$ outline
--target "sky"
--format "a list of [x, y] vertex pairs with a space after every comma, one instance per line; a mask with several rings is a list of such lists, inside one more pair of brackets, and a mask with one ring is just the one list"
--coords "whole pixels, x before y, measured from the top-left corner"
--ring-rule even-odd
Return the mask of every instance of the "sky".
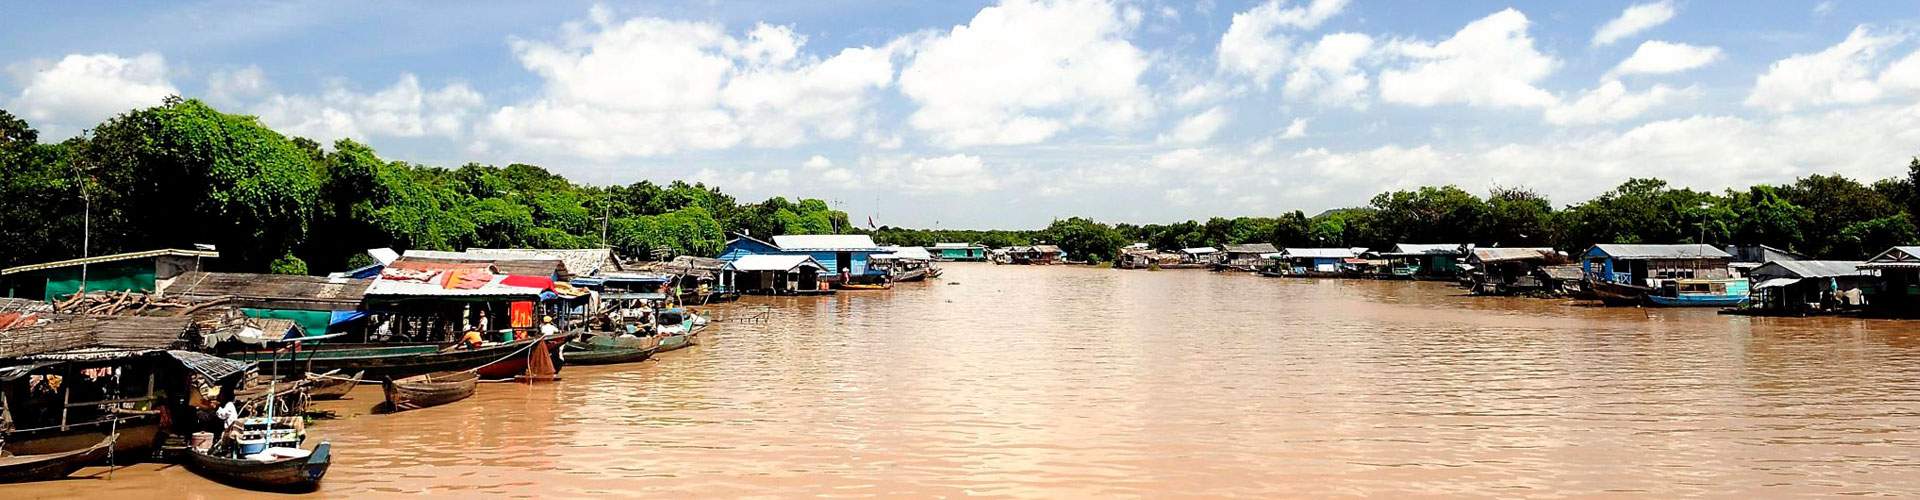
[[1069, 215], [1132, 223], [1161, 223], [1216, 216], [1265, 216], [1363, 205], [1379, 191], [1448, 184], [1481, 194], [1496, 186], [1533, 188], [1563, 206], [1590, 198], [1632, 177], [1660, 177], [1676, 185], [1714, 191], [1834, 172], [1865, 181], [1901, 175], [1920, 147], [1920, 2], [1902, 0], [1559, 2], [1300, 0], [1178, 2], [1103, 0], [968, 2], [514, 2], [228, 1], [117, 3], [81, 1], [12, 4], [0, 24], [0, 107], [26, 119], [51, 141], [74, 136], [115, 114], [181, 94], [327, 144], [344, 137], [369, 144], [387, 159], [437, 165], [533, 163], [587, 184], [700, 180], [749, 201], [774, 196], [822, 198], [862, 222], [925, 228], [1036, 228]]

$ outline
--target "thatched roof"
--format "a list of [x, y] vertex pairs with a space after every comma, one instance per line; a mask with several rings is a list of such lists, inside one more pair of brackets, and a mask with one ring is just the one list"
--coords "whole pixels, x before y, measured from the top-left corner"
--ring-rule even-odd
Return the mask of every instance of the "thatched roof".
[[185, 273], [173, 279], [161, 292], [165, 296], [192, 301], [212, 300], [224, 297], [233, 297], [233, 305], [241, 307], [313, 310], [350, 310], [356, 308], [373, 280], [344, 278], [267, 274], [200, 272]]
[[192, 326], [191, 317], [159, 317], [111, 316], [107, 317], [67, 317], [29, 327], [0, 331], [0, 359], [14, 358], [84, 348], [127, 349], [167, 349], [184, 346]]

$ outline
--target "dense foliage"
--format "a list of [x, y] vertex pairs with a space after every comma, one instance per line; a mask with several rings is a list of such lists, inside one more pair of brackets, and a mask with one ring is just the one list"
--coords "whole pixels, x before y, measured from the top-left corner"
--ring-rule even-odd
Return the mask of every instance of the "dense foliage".
[[169, 99], [163, 106], [130, 111], [60, 144], [41, 143], [29, 124], [0, 109], [0, 235], [12, 248], [0, 254], [0, 267], [79, 256], [83, 225], [90, 225], [92, 254], [214, 243], [229, 269], [291, 273], [326, 272], [365, 263], [365, 248], [453, 250], [470, 247], [614, 248], [625, 255], [644, 258], [717, 254], [730, 236], [867, 232], [884, 244], [924, 246], [939, 242], [971, 242], [996, 247], [1032, 244], [1059, 244], [1073, 259], [1106, 260], [1129, 242], [1165, 249], [1263, 242], [1285, 247], [1388, 247], [1396, 243], [1471, 243], [1504, 246], [1547, 246], [1576, 251], [1598, 242], [1764, 244], [1823, 258], [1862, 259], [1891, 245], [1920, 242], [1914, 215], [1920, 213], [1920, 157], [1909, 162], [1907, 175], [1866, 184], [1838, 175], [1812, 175], [1780, 186], [1762, 185], [1717, 194], [1670, 186], [1660, 179], [1631, 179], [1588, 201], [1557, 208], [1546, 198], [1524, 188], [1495, 188], [1484, 198], [1450, 185], [1377, 194], [1365, 207], [1332, 210], [1312, 216], [1296, 210], [1273, 217], [1234, 217], [1149, 225], [1111, 224], [1073, 216], [1038, 230], [926, 230], [884, 227], [865, 232], [821, 200], [774, 198], [748, 205], [704, 184], [638, 182], [627, 186], [579, 186], [536, 165], [467, 165], [450, 169], [382, 159], [368, 146], [344, 139], [326, 147], [304, 138], [287, 138], [248, 116], [224, 114], [196, 100]]
[[846, 216], [819, 200], [776, 198], [744, 205], [715, 188], [677, 181], [663, 186], [644, 181], [626, 186], [580, 186], [537, 166], [514, 164], [503, 167], [470, 164], [451, 169], [386, 160], [366, 145], [343, 139], [327, 147], [306, 139], [285, 137], [250, 117], [222, 113], [196, 100], [169, 99], [163, 106], [136, 110], [112, 118], [81, 137], [58, 144], [43, 144], [29, 124], [0, 109], [0, 233], [14, 248], [0, 254], [0, 267], [80, 256], [82, 225], [91, 226], [91, 255], [161, 248], [192, 248], [193, 243], [214, 243], [222, 252], [221, 266], [229, 269], [289, 273], [327, 272], [365, 263], [367, 248], [456, 250], [469, 247], [616, 248], [624, 254], [642, 257], [718, 254], [730, 233], [744, 231], [759, 235], [852, 231]]

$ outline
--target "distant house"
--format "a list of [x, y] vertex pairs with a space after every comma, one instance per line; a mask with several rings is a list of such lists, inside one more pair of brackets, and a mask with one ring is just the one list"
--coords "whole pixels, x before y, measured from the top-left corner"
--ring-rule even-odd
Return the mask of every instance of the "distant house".
[[[1558, 292], [1561, 282], [1542, 272], [1543, 267], [1565, 264], [1569, 259], [1552, 248], [1495, 247], [1491, 248], [1477, 248], [1466, 258], [1474, 293], [1493, 295], [1544, 292]], [[1574, 279], [1579, 279], [1576, 271]]]
[[1278, 253], [1279, 249], [1270, 243], [1230, 244], [1223, 250], [1224, 256], [1220, 263], [1230, 267], [1246, 270], [1253, 270], [1262, 266], [1269, 261], [1262, 256]]
[[884, 272], [870, 268], [869, 261], [872, 255], [887, 252], [866, 235], [787, 235], [775, 236], [771, 242], [744, 235], [740, 235], [728, 243], [719, 259], [731, 262], [748, 255], [805, 255], [813, 258], [816, 264], [826, 271], [824, 280], [837, 281], [843, 276], [850, 280], [882, 279], [886, 276]]
[[1348, 259], [1356, 259], [1360, 256], [1351, 248], [1286, 248], [1271, 257], [1276, 263], [1278, 273], [1293, 276], [1328, 276], [1340, 274], [1345, 271]]
[[1184, 248], [1179, 251], [1182, 257], [1181, 262], [1191, 264], [1212, 264], [1219, 250], [1212, 247], [1195, 247], [1193, 248]]
[[1754, 269], [1768, 262], [1803, 260], [1809, 259], [1804, 255], [1765, 245], [1726, 245], [1723, 250], [1734, 257], [1730, 266], [1742, 275], [1747, 275]]
[[740, 256], [728, 263], [728, 271], [736, 274], [736, 286], [741, 293], [760, 295], [784, 295], [800, 293], [819, 293], [822, 289], [820, 277], [824, 267], [811, 256], [803, 254], [750, 254]]
[[1056, 245], [1044, 245], [1021, 246], [1009, 248], [1007, 253], [1010, 263], [1014, 264], [1037, 265], [1047, 265], [1062, 262], [1065, 253]]
[[1877, 292], [1869, 296], [1871, 307], [1904, 315], [1920, 315], [1920, 246], [1897, 246], [1882, 252], [1857, 267], [1862, 270], [1878, 271], [1882, 280]]
[[165, 282], [184, 273], [203, 269], [205, 260], [220, 257], [216, 251], [161, 249], [155, 250], [107, 255], [21, 266], [0, 270], [0, 288], [9, 297], [51, 301], [61, 300], [83, 290], [89, 292], [114, 291], [151, 292], [163, 287]]
[[988, 259], [988, 250], [986, 246], [970, 243], [938, 243], [926, 249], [937, 259], [947, 261], [984, 261]]
[[1468, 246], [1460, 244], [1416, 244], [1400, 243], [1387, 252], [1377, 254], [1389, 262], [1389, 273], [1385, 277], [1407, 279], [1456, 279], [1463, 271], [1459, 265], [1461, 259], [1467, 255]]
[[1755, 268], [1748, 274], [1756, 284], [1753, 288], [1755, 295], [1750, 304], [1755, 308], [1769, 312], [1791, 314], [1813, 314], [1837, 311], [1863, 305], [1865, 290], [1877, 284], [1880, 278], [1873, 271], [1860, 269], [1862, 261], [1781, 260], [1765, 263]]
[[1597, 244], [1583, 255], [1583, 272], [1591, 278], [1601, 281], [1646, 287], [1657, 286], [1656, 281], [1672, 279], [1725, 279], [1730, 277], [1728, 265], [1732, 259], [1731, 255], [1713, 246], [1701, 244]]

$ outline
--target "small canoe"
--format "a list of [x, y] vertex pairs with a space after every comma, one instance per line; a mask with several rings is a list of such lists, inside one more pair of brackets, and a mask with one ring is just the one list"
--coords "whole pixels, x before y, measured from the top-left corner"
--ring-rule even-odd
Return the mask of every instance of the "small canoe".
[[[302, 492], [315, 490], [330, 466], [330, 443], [323, 442], [310, 451], [291, 449], [302, 452], [294, 455], [305, 455], [273, 459], [229, 458], [214, 456], [190, 447], [188, 467], [199, 475], [222, 483], [244, 488], [272, 491]], [[280, 447], [268, 451], [287, 450]]]
[[108, 435], [96, 444], [86, 448], [56, 453], [29, 455], [15, 455], [0, 453], [0, 483], [7, 483], [50, 480], [64, 478], [88, 464], [98, 461], [106, 456], [119, 435]]
[[458, 372], [441, 372], [385, 381], [383, 387], [386, 398], [386, 410], [393, 412], [412, 410], [445, 404], [468, 398], [473, 395], [479, 379], [477, 374], [467, 371]]
[[864, 284], [849, 283], [839, 285], [839, 288], [845, 290], [886, 290], [891, 289], [893, 285], [890, 283]]
[[332, 374], [307, 374], [307, 389], [309, 398], [317, 400], [336, 400], [343, 397], [362, 381], [365, 374], [364, 369], [349, 377], [345, 377]]
[[625, 338], [597, 335], [584, 340], [578, 340], [567, 343], [563, 349], [562, 357], [567, 364], [592, 365], [604, 365], [639, 362], [650, 358], [658, 347], [658, 343], [650, 338]]

